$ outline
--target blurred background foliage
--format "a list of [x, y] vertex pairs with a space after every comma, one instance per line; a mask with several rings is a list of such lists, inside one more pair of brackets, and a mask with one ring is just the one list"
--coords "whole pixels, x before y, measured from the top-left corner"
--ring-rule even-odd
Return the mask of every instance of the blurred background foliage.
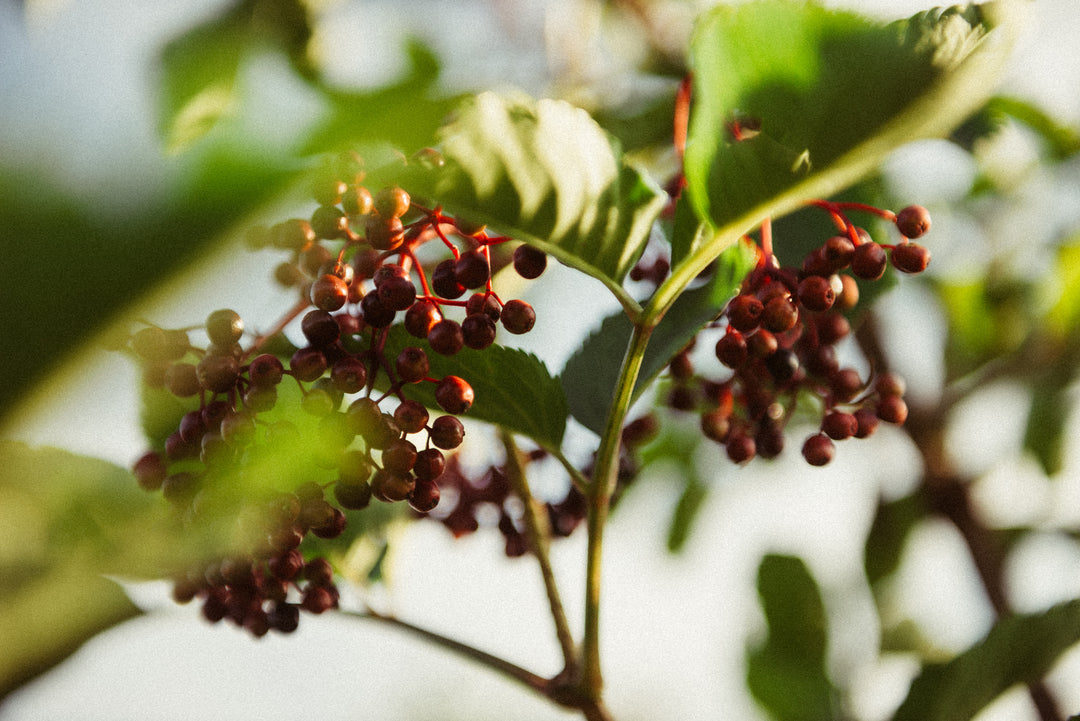
[[[913, 414], [905, 431], [918, 454], [908, 491], [881, 496], [867, 526], [863, 568], [881, 618], [881, 653], [915, 657], [921, 670], [906, 701], [878, 718], [970, 719], [1001, 693], [1025, 683], [1039, 718], [1065, 717], [1064, 698], [1080, 704], [1076, 683], [1047, 687], [1041, 679], [1080, 637], [1076, 563], [1041, 602], [1021, 603], [1010, 564], [1032, 538], [1053, 536], [1076, 553], [1080, 528], [1069, 456], [1080, 333], [1080, 212], [1061, 207], [1077, 197], [1080, 142], [1073, 126], [1024, 98], [998, 96], [951, 137], [944, 157], [958, 157], [973, 177], [952, 197], [925, 199], [887, 173], [850, 189], [851, 196], [884, 204], [924, 202], [939, 220], [934, 250], [939, 265], [900, 297], [921, 307], [885, 302], [861, 319], [860, 348], [878, 368], [895, 367], [911, 376]], [[153, 71], [160, 147], [145, 188], [136, 180], [103, 200], [100, 188], [72, 187], [55, 163], [31, 163], [17, 152], [0, 153], [0, 283], [8, 307], [0, 318], [0, 352], [6, 376], [0, 387], [0, 420], [5, 434], [17, 437], [24, 403], [91, 342], [109, 345], [118, 319], [225, 243], [235, 243], [241, 228], [267, 206], [295, 198], [297, 180], [325, 152], [357, 147], [414, 149], [434, 143], [436, 130], [468, 89], [458, 76], [446, 83], [444, 61], [429, 40], [408, 39], [400, 72], [357, 88], [326, 69], [325, 24], [335, 19], [330, 5], [292, 0], [244, 0], [208, 4], [197, 20], [159, 46]], [[127, 470], [95, 458], [3, 440], [0, 454], [0, 699], [68, 656], [86, 639], [140, 612], [107, 574], [135, 575], [177, 555], [158, 506], [136, 488]], [[685, 47], [693, 2], [616, 2], [576, 4], [589, 23], [578, 48], [557, 33], [546, 39], [551, 56], [538, 90], [584, 105], [636, 160], [663, 171], [670, 168], [672, 94], [686, 68]], [[760, 559], [756, 585], [768, 631], [746, 648], [746, 685], [760, 709], [777, 719], [854, 718], [849, 695], [828, 654], [830, 597], [803, 560], [771, 553]], [[898, 585], [909, 539], [943, 518], [960, 533], [998, 621], [981, 641], [958, 654], [944, 649], [897, 609]], [[714, 458], [703, 464], [696, 436], [674, 420], [645, 452], [643, 477], [675, 467], [679, 492], [665, 514], [670, 549], [683, 549], [717, 484]], [[979, 437], [956, 441], [958, 419], [1004, 384], [1019, 404], [988, 413], [1022, 417], [1022, 441], [1003, 450], [981, 447]], [[1011, 495], [988, 482], [996, 464], [1007, 464], [1006, 476], [1023, 474], [1022, 488], [1039, 487], [1043, 503], [1025, 515], [1002, 511]], [[287, 135], [266, 130], [257, 112], [282, 85], [259, 86], [252, 69], [268, 62], [290, 91], [290, 101], [273, 108]], [[791, 240], [783, 252], [801, 258], [799, 243], [817, 233], [812, 216], [797, 212], [777, 223], [777, 235]], [[33, 31], [21, 23], [42, 8], [28, 2], [20, 14], [5, 9], [10, 38]], [[1027, 155], [1020, 170], [996, 158], [1017, 139]], [[107, 174], [146, 173], [119, 153]], [[53, 400], [77, 423], [82, 399]], [[630, 32], [620, 56], [612, 36]], [[513, 12], [497, 1], [480, 12]], [[1040, 211], [1053, 217], [1024, 223]], [[912, 326], [925, 330], [910, 344]], [[629, 70], [604, 74], [619, 62]]]

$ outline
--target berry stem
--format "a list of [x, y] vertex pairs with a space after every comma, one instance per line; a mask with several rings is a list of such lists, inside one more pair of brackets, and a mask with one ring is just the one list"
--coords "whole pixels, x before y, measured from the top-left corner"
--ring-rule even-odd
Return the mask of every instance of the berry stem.
[[523, 501], [523, 518], [529, 545], [539, 565], [558, 642], [564, 658], [564, 675], [572, 679], [578, 676], [578, 663], [575, 644], [564, 609], [550, 560], [549, 549], [550, 529], [546, 515], [541, 514], [541, 507], [532, 495], [526, 475], [521, 452], [514, 440], [513, 434], [501, 428], [499, 433], [506, 455], [506, 475], [515, 492]]

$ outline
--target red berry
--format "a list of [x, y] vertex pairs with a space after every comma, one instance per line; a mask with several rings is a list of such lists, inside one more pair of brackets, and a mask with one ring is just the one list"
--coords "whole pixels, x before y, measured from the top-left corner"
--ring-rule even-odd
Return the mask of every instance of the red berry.
[[438, 505], [441, 495], [439, 487], [433, 480], [417, 478], [412, 492], [408, 498], [410, 506], [419, 513], [428, 513]]
[[840, 411], [831, 411], [824, 416], [821, 425], [821, 431], [830, 438], [834, 440], [842, 440], [854, 436], [858, 429], [858, 419], [852, 414]]
[[464, 426], [459, 419], [449, 415], [445, 415], [436, 418], [432, 423], [429, 434], [430, 442], [439, 449], [451, 450], [461, 445], [465, 434]]
[[891, 256], [892, 265], [902, 272], [909, 273], [919, 273], [925, 270], [930, 260], [930, 251], [924, 246], [914, 243], [903, 243], [895, 246]]
[[451, 375], [445, 377], [438, 383], [435, 393], [436, 401], [441, 408], [447, 412], [455, 415], [459, 415], [467, 412], [474, 402], [474, 392], [471, 386], [463, 379], [457, 376]]
[[343, 279], [331, 274], [323, 274], [311, 284], [310, 295], [311, 301], [316, 307], [325, 311], [332, 311], [337, 310], [344, 306], [349, 296], [348, 284]]
[[533, 306], [522, 300], [514, 299], [509, 301], [503, 306], [500, 316], [500, 320], [508, 332], [515, 334], [524, 334], [531, 330], [535, 324], [536, 316]]
[[823, 466], [829, 463], [833, 458], [835, 454], [835, 447], [831, 439], [823, 433], [819, 433], [811, 436], [804, 442], [802, 449], [802, 454], [804, 458], [810, 465], [817, 466]]
[[540, 276], [546, 268], [547, 258], [545, 253], [531, 246], [523, 244], [516, 248], [513, 255], [513, 265], [517, 273], [525, 279], [534, 279]]
[[857, 277], [869, 280], [876, 280], [882, 277], [888, 263], [888, 254], [882, 246], [874, 242], [866, 242], [856, 247], [852, 257], [851, 270]]
[[764, 309], [764, 305], [756, 296], [744, 294], [735, 297], [727, 306], [727, 314], [730, 326], [741, 332], [746, 333], [755, 330], [760, 323]]
[[917, 205], [913, 205], [904, 208], [896, 214], [896, 226], [903, 236], [913, 239], [921, 236], [928, 232], [931, 226], [931, 220], [930, 215], [926, 208]]
[[899, 425], [904, 423], [908, 415], [908, 408], [904, 400], [900, 396], [891, 395], [883, 396], [879, 401], [876, 410], [877, 417], [883, 421], [889, 423]]
[[455, 355], [464, 345], [464, 337], [461, 325], [456, 321], [449, 319], [443, 319], [432, 326], [427, 338], [432, 350], [442, 355]]
[[800, 282], [798, 289], [799, 302], [810, 311], [821, 312], [828, 310], [833, 304], [835, 300], [835, 293], [829, 278], [815, 275], [807, 277]]

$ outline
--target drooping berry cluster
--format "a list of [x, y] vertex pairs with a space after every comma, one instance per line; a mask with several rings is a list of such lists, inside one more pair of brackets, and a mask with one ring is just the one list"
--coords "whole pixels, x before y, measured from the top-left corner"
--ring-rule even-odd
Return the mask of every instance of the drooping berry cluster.
[[[150, 325], [133, 334], [129, 348], [143, 362], [145, 382], [186, 401], [192, 406], [160, 448], [147, 453], [135, 463], [135, 475], [144, 489], [161, 491], [188, 519], [209, 515], [242, 487], [259, 488], [259, 497], [238, 499], [261, 520], [236, 553], [207, 562], [178, 581], [177, 598], [202, 596], [207, 619], [231, 618], [258, 635], [270, 628], [289, 631], [295, 607], [319, 613], [338, 602], [332, 579], [297, 550], [307, 534], [330, 539], [344, 532], [348, 511], [364, 509], [372, 497], [385, 502], [407, 501], [420, 514], [438, 505], [446, 452], [461, 445], [465, 430], [458, 417], [473, 405], [474, 393], [468, 381], [455, 375], [431, 378], [429, 352], [451, 356], [465, 347], [481, 350], [493, 344], [500, 324], [509, 333], [527, 333], [536, 322], [532, 306], [521, 300], [502, 301], [492, 288], [493, 249], [510, 239], [487, 234], [486, 229], [415, 204], [404, 189], [392, 185], [372, 194], [363, 184], [365, 174], [359, 159], [350, 154], [327, 166], [312, 189], [319, 206], [308, 219], [292, 219], [248, 233], [249, 246], [285, 250], [291, 257], [274, 271], [277, 281], [298, 289], [300, 300], [273, 330], [243, 347], [244, 323], [238, 314], [227, 308], [210, 313], [203, 328], [208, 342], [204, 349], [191, 344], [190, 330], [167, 330]], [[284, 443], [306, 450], [311, 467], [328, 472], [331, 480], [284, 488], [248, 476], [267, 473], [256, 461], [259, 449]], [[316, 424], [312, 442], [295, 443], [302, 431], [278, 414], [281, 383], [295, 384], [301, 411]], [[513, 252], [513, 267], [525, 278], [536, 278], [546, 269], [546, 255], [524, 244]], [[435, 404], [444, 414], [431, 418], [427, 406], [407, 395], [408, 387], [431, 383]], [[282, 331], [298, 317], [305, 345], [282, 352], [269, 352], [283, 343]], [[416, 251], [431, 240], [452, 256], [424, 267]], [[391, 331], [396, 324], [415, 342], [392, 352]], [[442, 163], [435, 151], [423, 151], [415, 161], [433, 167]]]
[[[808, 255], [798, 269], [781, 266], [772, 251], [771, 227], [763, 226], [758, 263], [723, 312], [724, 332], [715, 345], [715, 356], [729, 371], [727, 378], [705, 379], [696, 374], [688, 347], [668, 364], [673, 383], [667, 401], [673, 409], [700, 413], [702, 434], [723, 445], [730, 460], [742, 464], [758, 456], [769, 458], [779, 455], [785, 446], [784, 430], [800, 401], [809, 399], [819, 416], [819, 430], [804, 440], [801, 453], [809, 464], [821, 467], [834, 458], [836, 441], [871, 436], [880, 421], [897, 424], [905, 421], [908, 411], [903, 399], [903, 382], [891, 373], [864, 379], [856, 368], [840, 365], [835, 345], [851, 333], [845, 313], [858, 302], [859, 281], [880, 280], [890, 263], [904, 273], [919, 273], [927, 267], [931, 253], [923, 246], [910, 241], [928, 231], [931, 219], [924, 208], [910, 206], [896, 214], [867, 206], [820, 201], [813, 204], [829, 212], [840, 232]], [[897, 244], [881, 245], [849, 220], [845, 212], [853, 210], [872, 212], [894, 223], [903, 238]]]

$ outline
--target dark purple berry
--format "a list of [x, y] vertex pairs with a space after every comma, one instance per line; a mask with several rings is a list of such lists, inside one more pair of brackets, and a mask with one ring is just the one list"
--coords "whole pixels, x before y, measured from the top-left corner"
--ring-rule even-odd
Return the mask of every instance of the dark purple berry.
[[835, 292], [828, 278], [814, 275], [804, 278], [800, 283], [798, 289], [799, 302], [810, 311], [821, 312], [828, 310], [833, 304], [835, 300]]
[[866, 242], [856, 247], [852, 257], [851, 270], [857, 277], [869, 280], [876, 280], [882, 277], [888, 264], [888, 254], [882, 246], [874, 242]]
[[393, 250], [399, 247], [404, 240], [404, 229], [400, 218], [394, 217], [387, 219], [377, 215], [368, 215], [365, 222], [365, 234], [367, 242], [375, 249], [381, 251]]
[[429, 448], [418, 452], [413, 467], [413, 474], [420, 480], [433, 481], [440, 477], [445, 469], [446, 462], [444, 454], [437, 448]]
[[455, 263], [454, 268], [455, 278], [458, 284], [467, 288], [478, 288], [486, 285], [490, 277], [491, 270], [489, 261], [485, 253], [478, 249], [461, 254]]
[[456, 321], [449, 319], [444, 319], [434, 324], [428, 334], [427, 339], [433, 350], [442, 355], [452, 355], [460, 351], [464, 344], [464, 338], [461, 325]]
[[735, 369], [741, 366], [746, 360], [748, 356], [747, 342], [744, 336], [739, 332], [729, 328], [728, 332], [717, 341], [715, 348], [715, 354], [718, 360], [729, 368]]
[[436, 417], [432, 423], [429, 434], [430, 442], [439, 449], [451, 450], [461, 445], [465, 434], [464, 426], [459, 419], [449, 415]]
[[727, 306], [727, 314], [730, 327], [744, 333], [752, 331], [759, 326], [764, 309], [764, 305], [757, 297], [747, 294], [736, 296]]
[[501, 311], [500, 319], [504, 327], [508, 331], [515, 334], [525, 334], [534, 327], [536, 317], [535, 312], [531, 305], [522, 300], [513, 299], [506, 302]]
[[233, 356], [206, 355], [201, 359], [196, 367], [197, 376], [201, 387], [212, 393], [226, 392], [234, 387], [239, 376], [241, 366]]
[[310, 310], [301, 321], [301, 331], [312, 347], [323, 348], [332, 344], [340, 338], [341, 328], [336, 318], [326, 310]]
[[415, 303], [407, 310], [404, 320], [405, 329], [413, 336], [419, 338], [427, 338], [432, 327], [443, 318], [435, 302], [424, 300]]
[[334, 498], [342, 508], [349, 510], [362, 510], [370, 504], [371, 494], [371, 488], [366, 480], [339, 480], [334, 487]]
[[399, 475], [404, 475], [412, 471], [417, 455], [417, 450], [414, 444], [406, 439], [397, 439], [382, 451], [381, 461], [384, 469]]
[[405, 400], [400, 403], [393, 413], [395, 421], [401, 430], [406, 433], [418, 433], [426, 427], [429, 417], [429, 413], [422, 403], [412, 400]]
[[462, 333], [465, 345], [472, 349], [479, 350], [485, 349], [493, 344], [496, 336], [496, 326], [493, 320], [484, 313], [468, 315], [461, 324]]
[[534, 247], [523, 244], [515, 249], [513, 256], [513, 265], [516, 272], [522, 277], [528, 279], [534, 279], [540, 276], [546, 268], [547, 262], [547, 257], [545, 253]]
[[356, 393], [363, 389], [367, 382], [367, 369], [362, 361], [355, 357], [347, 356], [335, 362], [331, 370], [331, 380], [334, 386], [343, 393], [348, 394]]
[[384, 305], [378, 295], [377, 291], [372, 291], [363, 296], [360, 305], [361, 311], [365, 322], [369, 325], [376, 328], [382, 328], [387, 327], [393, 323], [397, 311]]
[[133, 467], [133, 473], [140, 487], [151, 492], [160, 488], [166, 476], [167, 471], [165, 461], [158, 452], [147, 452], [136, 461]]
[[280, 382], [284, 373], [284, 367], [280, 359], [271, 354], [262, 354], [252, 359], [248, 369], [248, 377], [253, 386], [274, 386]]
[[798, 309], [793, 299], [788, 294], [774, 296], [765, 304], [760, 321], [762, 327], [774, 333], [782, 333], [794, 327], [798, 321]]
[[382, 305], [395, 311], [402, 311], [407, 310], [414, 304], [416, 297], [416, 289], [412, 281], [407, 278], [396, 278], [388, 279], [377, 286], [377, 292]]
[[408, 498], [409, 504], [413, 509], [419, 513], [427, 513], [434, 509], [439, 503], [441, 494], [439, 487], [433, 480], [417, 478], [412, 492]]
[[297, 380], [306, 382], [313, 381], [321, 377], [327, 368], [328, 364], [326, 357], [320, 350], [310, 347], [305, 347], [295, 351], [290, 360], [290, 372]]
[[163, 382], [168, 391], [178, 397], [190, 397], [196, 395], [201, 388], [196, 366], [190, 363], [181, 362], [169, 365], [165, 370]]
[[458, 282], [455, 272], [455, 259], [447, 259], [436, 265], [432, 273], [431, 281], [434, 292], [444, 299], [457, 299], [466, 292], [467, 288]]
[[401, 381], [405, 383], [416, 383], [426, 378], [429, 372], [429, 360], [426, 353], [422, 349], [414, 347], [405, 347], [398, 355], [395, 360], [395, 369]]

